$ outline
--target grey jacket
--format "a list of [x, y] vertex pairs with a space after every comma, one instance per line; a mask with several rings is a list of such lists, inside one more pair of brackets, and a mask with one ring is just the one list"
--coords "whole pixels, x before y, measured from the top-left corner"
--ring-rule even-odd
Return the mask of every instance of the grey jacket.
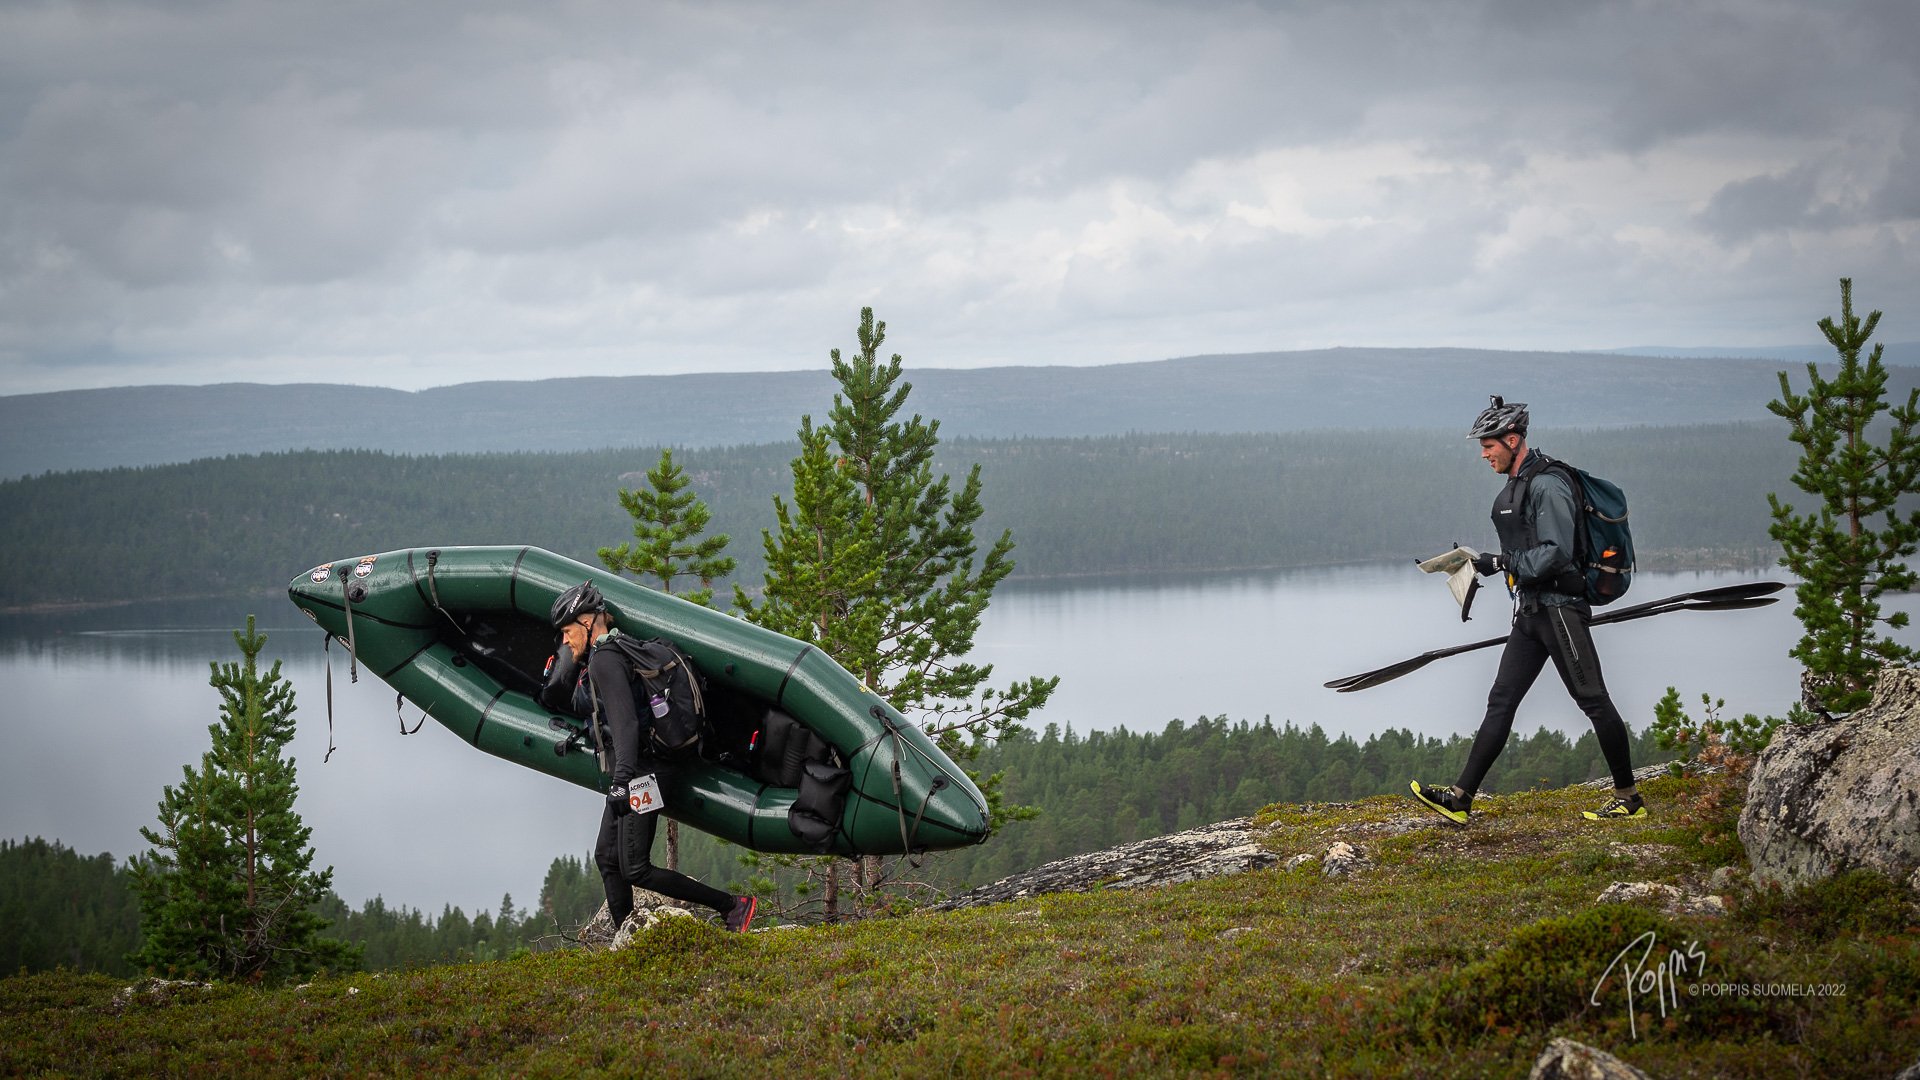
[[1505, 553], [1512, 579], [1518, 584], [1517, 602], [1522, 613], [1537, 611], [1539, 605], [1560, 606], [1585, 602], [1585, 595], [1572, 595], [1554, 590], [1550, 583], [1574, 567], [1576, 506], [1572, 490], [1562, 474], [1542, 468], [1549, 458], [1531, 449], [1521, 468], [1522, 477], [1509, 479], [1509, 485], [1529, 477], [1525, 508], [1538, 543], [1532, 547]]

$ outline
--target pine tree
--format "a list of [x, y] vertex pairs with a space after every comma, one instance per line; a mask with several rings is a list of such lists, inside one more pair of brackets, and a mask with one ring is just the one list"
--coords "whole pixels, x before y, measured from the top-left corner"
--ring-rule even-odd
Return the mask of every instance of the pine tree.
[[[886, 328], [865, 307], [858, 330], [859, 351], [850, 360], [831, 350], [832, 371], [839, 388], [824, 427], [802, 420], [792, 503], [775, 498], [778, 531], [763, 533], [766, 561], [764, 594], [756, 605], [737, 584], [734, 603], [752, 621], [817, 645], [903, 713], [911, 714], [949, 755], [968, 765], [988, 742], [1021, 730], [1022, 721], [1050, 697], [1058, 678], [1030, 678], [997, 690], [985, 686], [993, 669], [965, 661], [994, 589], [1013, 569], [1011, 532], [1004, 532], [980, 558], [974, 528], [982, 514], [980, 467], [974, 464], [956, 492], [949, 477], [933, 475], [939, 422], [901, 415], [912, 385], [902, 380], [902, 358], [878, 359]], [[999, 777], [976, 778], [988, 799], [994, 826], [1032, 814], [1001, 799]], [[866, 884], [878, 876], [869, 863]]]
[[197, 768], [184, 766], [182, 783], [165, 788], [159, 807], [160, 832], [143, 826], [141, 833], [154, 849], [134, 862], [131, 881], [140, 901], [144, 942], [129, 959], [138, 967], [177, 975], [261, 982], [306, 976], [319, 969], [346, 970], [358, 966], [359, 951], [343, 942], [319, 936], [327, 924], [313, 909], [328, 896], [332, 870], [312, 871], [311, 829], [303, 824], [293, 806], [297, 791], [294, 762], [282, 753], [293, 735], [294, 698], [277, 662], [262, 675], [257, 660], [266, 643], [250, 615], [245, 632], [232, 635], [244, 658], [242, 664], [212, 662], [210, 682], [221, 698], [220, 720], [209, 727], [212, 745]]
[[[1790, 437], [1803, 451], [1792, 481], [1818, 500], [1816, 511], [1802, 515], [1770, 493], [1773, 523], [1768, 532], [1783, 548], [1782, 564], [1798, 576], [1795, 613], [1806, 632], [1790, 652], [1808, 671], [1809, 704], [1824, 712], [1849, 712], [1867, 703], [1881, 666], [1913, 664], [1920, 653], [1877, 632], [1880, 625], [1899, 630], [1909, 624], [1904, 611], [1882, 616], [1880, 597], [1912, 588], [1918, 579], [1907, 562], [1920, 546], [1920, 510], [1902, 510], [1898, 501], [1920, 489], [1920, 446], [1913, 433], [1920, 416], [1920, 390], [1910, 392], [1904, 407], [1886, 402], [1887, 372], [1877, 343], [1863, 364], [1860, 357], [1882, 314], [1873, 310], [1864, 321], [1853, 315], [1850, 279], [1841, 279], [1841, 319], [1824, 318], [1817, 324], [1840, 357], [1835, 378], [1825, 380], [1815, 364], [1808, 364], [1809, 393], [1795, 396], [1785, 372], [1780, 373], [1781, 398], [1768, 407], [1791, 424]], [[1884, 443], [1875, 443], [1869, 429], [1882, 411], [1888, 414]]]
[[734, 571], [735, 559], [721, 555], [731, 540], [726, 534], [702, 537], [711, 520], [711, 511], [690, 489], [690, 480], [674, 461], [671, 449], [663, 449], [657, 466], [646, 474], [649, 487], [619, 491], [621, 505], [633, 519], [634, 541], [597, 549], [599, 558], [610, 571], [657, 579], [661, 592], [674, 593], [673, 582], [682, 577], [697, 577], [701, 588], [676, 594], [694, 603], [710, 606], [713, 581]]

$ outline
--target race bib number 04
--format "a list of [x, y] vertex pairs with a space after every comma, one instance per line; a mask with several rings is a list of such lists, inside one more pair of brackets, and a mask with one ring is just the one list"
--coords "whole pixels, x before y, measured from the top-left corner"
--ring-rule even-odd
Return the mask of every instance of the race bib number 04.
[[650, 813], [663, 809], [664, 799], [655, 774], [649, 774], [630, 781], [628, 787], [628, 799], [630, 807], [635, 813]]

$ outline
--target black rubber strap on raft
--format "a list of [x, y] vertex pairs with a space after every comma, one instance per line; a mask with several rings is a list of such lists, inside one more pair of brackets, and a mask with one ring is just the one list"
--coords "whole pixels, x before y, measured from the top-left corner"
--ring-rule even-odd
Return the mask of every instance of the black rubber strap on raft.
[[509, 607], [517, 611], [517, 581], [521, 565], [529, 549], [526, 547], [522, 547], [514, 562], [509, 581]]
[[494, 706], [506, 692], [505, 687], [496, 692], [489, 701], [477, 723], [471, 741], [473, 745], [478, 746], [480, 734]]
[[912, 841], [916, 837], [933, 793], [944, 788], [949, 781], [942, 769], [916, 747], [911, 748], [923, 759], [932, 771], [928, 789], [909, 829], [903, 798], [903, 781], [901, 767], [902, 747], [909, 745], [888, 711], [880, 704], [869, 708], [869, 715], [881, 722], [886, 733], [893, 741], [894, 751], [890, 767], [893, 796], [901, 830], [903, 854], [911, 865], [917, 869], [923, 864], [913, 851]]
[[350, 683], [357, 683], [357, 645], [355, 635], [350, 579], [350, 575], [343, 569], [335, 569], [342, 582], [343, 607], [347, 630], [347, 643], [350, 659]]
[[396, 666], [379, 676], [384, 681], [390, 681], [393, 675], [415, 662], [422, 655], [429, 651], [440, 642], [431, 640], [420, 646], [417, 650]]
[[793, 674], [807, 654], [814, 648], [808, 643], [796, 656], [789, 666], [782, 678], [773, 703], [776, 707], [781, 705], [785, 690]]
[[437, 584], [435, 580], [435, 570], [439, 554], [438, 549], [428, 550], [426, 558], [427, 562], [427, 577], [429, 593], [432, 605], [436, 610], [445, 613], [437, 595]]
[[747, 827], [748, 833], [747, 848], [751, 851], [757, 851], [754, 832], [760, 806], [765, 793], [770, 785], [761, 783], [755, 795], [752, 809], [747, 816]]
[[[441, 614], [454, 628], [459, 637], [464, 640], [468, 631], [443, 606], [438, 598], [435, 570], [440, 553], [438, 549], [432, 549], [427, 552], [426, 558], [429, 601], [433, 609]], [[411, 553], [409, 553], [409, 564], [411, 569]], [[419, 584], [416, 577], [416, 591]]]
[[325, 655], [325, 692], [328, 722], [329, 740], [328, 750], [323, 758], [323, 765], [328, 761], [335, 748], [333, 736], [333, 699], [331, 675], [331, 661], [330, 648], [333, 635], [327, 631], [324, 640], [323, 651]]
[[401, 736], [408, 736], [417, 733], [427, 717], [425, 710], [412, 730], [407, 729], [402, 710], [403, 694], [396, 693], [396, 714], [399, 724], [399, 728]]

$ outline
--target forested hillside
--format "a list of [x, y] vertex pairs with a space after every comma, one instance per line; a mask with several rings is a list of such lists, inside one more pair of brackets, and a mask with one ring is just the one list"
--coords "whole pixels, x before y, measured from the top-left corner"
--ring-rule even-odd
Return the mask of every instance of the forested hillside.
[[[62, 968], [82, 972], [135, 973], [126, 956], [140, 944], [140, 911], [126, 868], [107, 853], [86, 857], [56, 841], [35, 838], [18, 841], [0, 840], [0, 972], [41, 971]], [[355, 907], [330, 892], [316, 910], [332, 923], [326, 935], [360, 945], [365, 969], [384, 970], [507, 957], [517, 950], [560, 947], [559, 931], [584, 924], [604, 900], [599, 874], [579, 856], [563, 856], [553, 861], [532, 911], [516, 906], [510, 894], [503, 897], [497, 910], [468, 913], [446, 904], [438, 916], [417, 909], [390, 906], [377, 896]]]
[[[1715, 423], [1762, 419], [1782, 369], [1801, 371], [1804, 364], [1785, 360], [1440, 349], [1353, 348], [1215, 356], [1089, 367], [1008, 367], [959, 370], [925, 366], [904, 337], [915, 409], [942, 422], [944, 437], [1002, 438], [1118, 435], [1133, 432], [1264, 433], [1335, 429], [1462, 428], [1493, 392], [1531, 403], [1542, 429]], [[419, 391], [321, 384], [126, 387], [0, 397], [0, 478], [67, 470], [173, 463], [226, 454], [311, 449], [367, 449], [398, 453], [493, 453], [668, 445], [691, 448], [775, 442], [792, 438], [802, 413], [824, 417], [834, 388], [823, 361], [830, 341], [820, 346], [821, 367], [805, 371], [563, 379], [462, 384]], [[1890, 378], [1897, 396], [1920, 381], [1920, 369], [1895, 365]], [[1896, 365], [1920, 360], [1920, 346], [1894, 343], [1886, 359]]]
[[[225, 457], [180, 465], [55, 474], [0, 483], [0, 547], [9, 553], [10, 571], [0, 575], [0, 608], [201, 596], [276, 595], [294, 575], [320, 562], [416, 545], [533, 544], [592, 563], [595, 549], [628, 538], [632, 524], [617, 504], [617, 489], [642, 483], [657, 449], [562, 454], [412, 456], [356, 451], [307, 452]], [[1014, 530], [1018, 577], [1280, 566], [1423, 557], [1458, 541], [1488, 544], [1487, 508], [1497, 483], [1459, 432], [1325, 432], [1267, 435], [1136, 435], [1067, 439], [955, 440], [943, 445], [940, 467], [957, 474], [976, 461], [985, 470], [983, 537]], [[1778, 424], [1751, 424], [1539, 433], [1540, 447], [1621, 483], [1629, 494], [1643, 564], [1720, 555], [1754, 560], [1769, 550], [1765, 495], [1786, 489], [1795, 450]], [[684, 451], [676, 456], [714, 512], [713, 531], [731, 533], [741, 581], [759, 582], [762, 532], [774, 523], [772, 497], [789, 491], [791, 445], [768, 444]]]
[[139, 942], [139, 910], [124, 871], [109, 853], [86, 857], [62, 844], [35, 838], [22, 840], [0, 839], [0, 973], [63, 967], [78, 971], [124, 972], [130, 969], [124, 958]]

